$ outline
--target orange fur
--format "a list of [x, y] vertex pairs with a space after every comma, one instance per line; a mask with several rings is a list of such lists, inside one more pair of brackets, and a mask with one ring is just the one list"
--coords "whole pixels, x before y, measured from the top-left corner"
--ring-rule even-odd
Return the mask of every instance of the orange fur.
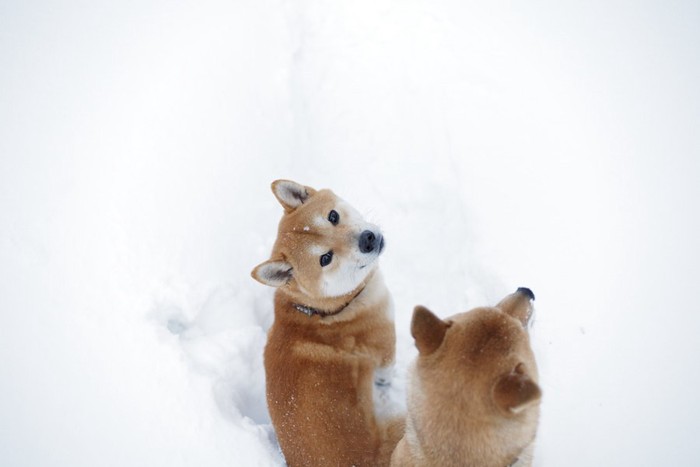
[[537, 369], [526, 328], [531, 312], [531, 291], [520, 289], [493, 308], [478, 308], [442, 321], [424, 307], [416, 307], [412, 323], [412, 332], [419, 350], [419, 355], [412, 369], [408, 397], [408, 414], [405, 433], [392, 456], [391, 465], [396, 467], [413, 466], [477, 466], [481, 467], [530, 466], [539, 413], [540, 392]]
[[[379, 420], [375, 412], [373, 398], [375, 369], [393, 364], [395, 348], [395, 331], [391, 313], [391, 299], [372, 256], [369, 264], [355, 270], [353, 265], [368, 256], [357, 252], [357, 238], [363, 229], [373, 227], [362, 220], [354, 210], [327, 189], [318, 191], [287, 181], [273, 182], [273, 191], [285, 210], [270, 260], [253, 269], [253, 277], [264, 283], [278, 287], [275, 296], [275, 320], [269, 332], [264, 354], [268, 408], [281, 447], [288, 465], [368, 466], [388, 465], [390, 456], [403, 431], [402, 419]], [[333, 251], [335, 260], [325, 267], [319, 266], [319, 253]], [[324, 221], [331, 209], [338, 211], [341, 220], [336, 226]], [[299, 311], [298, 305], [315, 310], [311, 317]], [[329, 297], [325, 290], [343, 290], [339, 295]], [[349, 279], [342, 271], [351, 271]]]

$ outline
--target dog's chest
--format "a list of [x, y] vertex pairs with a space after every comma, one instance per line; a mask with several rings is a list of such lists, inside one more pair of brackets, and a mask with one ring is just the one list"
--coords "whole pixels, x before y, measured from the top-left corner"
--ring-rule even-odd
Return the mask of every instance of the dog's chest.
[[357, 347], [357, 339], [353, 336], [345, 336], [340, 339], [339, 348], [343, 351], [351, 353], [354, 353]]

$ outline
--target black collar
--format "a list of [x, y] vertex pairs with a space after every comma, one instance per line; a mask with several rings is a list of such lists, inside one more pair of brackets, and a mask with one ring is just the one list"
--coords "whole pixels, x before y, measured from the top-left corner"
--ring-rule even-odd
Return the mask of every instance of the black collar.
[[339, 310], [331, 312], [326, 312], [310, 307], [298, 304], [293, 304], [294, 308], [298, 311], [310, 317], [314, 315], [317, 315], [322, 317], [334, 315], [338, 313], [344, 309], [347, 305], [345, 305]]
[[349, 301], [342, 305], [339, 309], [332, 311], [325, 311], [321, 310], [311, 307], [299, 304], [293, 304], [293, 307], [298, 311], [310, 317], [316, 315], [322, 317], [327, 317], [336, 315], [343, 311], [364, 289], [364, 285], [359, 291], [352, 296]]

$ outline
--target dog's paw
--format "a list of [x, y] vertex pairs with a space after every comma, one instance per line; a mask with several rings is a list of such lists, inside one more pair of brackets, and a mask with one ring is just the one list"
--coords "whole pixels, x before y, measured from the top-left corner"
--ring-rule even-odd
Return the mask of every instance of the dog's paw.
[[392, 367], [385, 367], [376, 369], [374, 375], [374, 383], [376, 387], [381, 388], [389, 388], [392, 384], [394, 368]]
[[391, 386], [391, 381], [386, 379], [381, 378], [375, 380], [374, 383], [378, 388], [387, 388]]
[[396, 402], [397, 393], [397, 388], [392, 385], [394, 370], [393, 366], [375, 370], [374, 382], [373, 398], [375, 413], [379, 419], [388, 419], [397, 416], [397, 414], [401, 414], [404, 410], [400, 404]]

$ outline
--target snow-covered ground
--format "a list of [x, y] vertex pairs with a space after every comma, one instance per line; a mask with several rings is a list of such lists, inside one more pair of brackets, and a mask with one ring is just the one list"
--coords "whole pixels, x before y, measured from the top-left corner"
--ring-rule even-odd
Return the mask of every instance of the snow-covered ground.
[[407, 327], [414, 304], [424, 304], [443, 316], [495, 301], [518, 286], [530, 286], [538, 297], [533, 336], [545, 395], [536, 456], [537, 466], [697, 466], [696, 439], [700, 429], [700, 310], [696, 295], [700, 276], [700, 5], [696, 2], [528, 2], [521, 5], [497, 2], [366, 0], [328, 2], [280, 0], [8, 1], [0, 6], [0, 466], [265, 466], [282, 464], [266, 412], [261, 354], [272, 317], [271, 290], [253, 281], [248, 272], [269, 255], [281, 209], [268, 189], [272, 179], [289, 178], [320, 188], [329, 187], [383, 227], [389, 244], [381, 263], [396, 304], [398, 339], [396, 397], [402, 397], [405, 367], [415, 354]]

